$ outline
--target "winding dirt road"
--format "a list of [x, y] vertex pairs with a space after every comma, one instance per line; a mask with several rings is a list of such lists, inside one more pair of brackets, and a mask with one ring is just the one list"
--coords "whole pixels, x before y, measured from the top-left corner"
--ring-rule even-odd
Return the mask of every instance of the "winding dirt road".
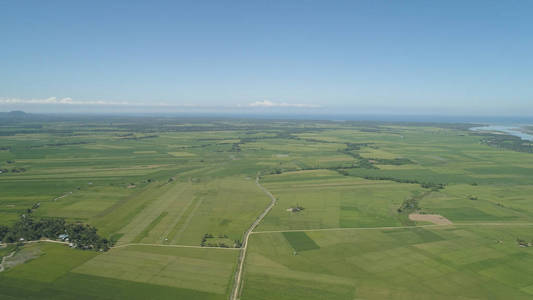
[[0, 265], [0, 272], [3, 272], [5, 270], [4, 265], [5, 261], [10, 258], [14, 256], [13, 255], [17, 252], [15, 251], [12, 252], [8, 255], [3, 257], [1, 262]]
[[235, 275], [234, 285], [230, 299], [235, 300], [239, 299], [239, 293], [241, 286], [242, 275], [243, 271], [249, 237], [252, 232], [262, 220], [270, 211], [277, 202], [276, 198], [264, 187], [259, 183], [259, 175], [256, 178], [256, 184], [264, 193], [270, 197], [271, 201], [269, 205], [254, 222], [244, 234], [243, 238], [243, 242], [238, 262], [238, 269]]

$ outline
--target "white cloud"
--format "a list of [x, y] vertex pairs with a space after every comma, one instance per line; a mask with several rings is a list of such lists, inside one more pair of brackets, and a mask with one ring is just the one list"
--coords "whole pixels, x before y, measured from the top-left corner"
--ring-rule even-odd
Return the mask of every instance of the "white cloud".
[[282, 102], [274, 102], [267, 100], [263, 100], [265, 101], [257, 101], [249, 104], [250, 107], [262, 107], [266, 108], [279, 107], [286, 107], [305, 108], [317, 108], [322, 106], [311, 104], [293, 104]]
[[77, 106], [113, 106], [146, 107], [157, 107], [180, 108], [185, 108], [192, 109], [196, 108], [200, 109], [219, 108], [231, 109], [254, 108], [319, 108], [322, 106], [311, 104], [295, 104], [283, 102], [275, 102], [267, 100], [254, 102], [247, 105], [225, 106], [213, 106], [207, 105], [187, 104], [183, 103], [177, 104], [172, 104], [161, 102], [153, 102], [155, 101], [143, 102], [115, 101], [95, 100], [76, 100], [69, 97], [61, 98], [53, 97], [37, 99], [5, 98], [0, 98], [0, 105], [15, 105], [19, 104], [40, 105], [54, 105]]
[[110, 105], [141, 106], [145, 106], [149, 105], [154, 106], [167, 105], [162, 103], [155, 104], [135, 103], [124, 101], [112, 101], [94, 100], [86, 101], [78, 100], [74, 100], [70, 97], [62, 98], [52, 97], [42, 99], [31, 99], [9, 98], [0, 98], [0, 104], [52, 104], [75, 105]]

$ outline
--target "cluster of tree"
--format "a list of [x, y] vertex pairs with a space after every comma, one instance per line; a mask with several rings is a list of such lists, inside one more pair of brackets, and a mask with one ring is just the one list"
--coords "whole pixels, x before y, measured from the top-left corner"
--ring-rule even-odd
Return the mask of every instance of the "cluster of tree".
[[409, 198], [403, 201], [400, 207], [398, 210], [399, 213], [406, 212], [410, 212], [415, 211], [419, 209], [419, 206], [418, 201], [419, 201], [418, 197], [411, 197], [413, 198]]
[[484, 137], [481, 139], [481, 143], [494, 147], [520, 152], [533, 153], [533, 147], [531, 142], [523, 140], [519, 137], [508, 135], [495, 134], [487, 133], [481, 133]]
[[0, 225], [0, 240], [6, 243], [14, 243], [22, 240], [27, 241], [38, 240], [42, 238], [57, 239], [60, 234], [65, 234], [68, 238], [73, 247], [81, 249], [90, 249], [106, 251], [112, 246], [111, 242], [105, 238], [100, 237], [97, 233], [97, 229], [87, 224], [75, 223], [67, 223], [64, 219], [58, 218], [41, 218], [37, 219], [32, 216], [32, 210], [28, 209], [26, 213], [21, 215], [20, 219], [10, 227], [4, 225]]
[[26, 169], [24, 168], [15, 168], [17, 167], [11, 169], [12, 174], [13, 173], [21, 173], [26, 171]]
[[417, 211], [420, 209], [419, 204], [420, 200], [421, 200], [432, 192], [433, 191], [426, 191], [422, 193], [418, 193], [409, 198], [404, 200], [399, 208], [397, 209], [398, 213], [409, 213]]
[[336, 171], [340, 174], [344, 176], [348, 176], [350, 175], [348, 171], [345, 169], [337, 169]]
[[426, 182], [422, 182], [412, 179], [398, 178], [394, 177], [382, 176], [361, 176], [365, 179], [370, 180], [387, 180], [396, 182], [401, 183], [420, 184], [421, 187], [430, 189], [433, 191], [437, 191], [445, 188], [447, 184], [440, 183]]
[[438, 183], [428, 182], [424, 182], [426, 183], [420, 183], [421, 187], [430, 189], [434, 191], [437, 191], [445, 188], [446, 184]]
[[282, 172], [282, 169], [278, 168], [275, 169], [270, 171], [270, 174], [282, 174], [283, 170]]
[[26, 169], [24, 168], [17, 168], [15, 167], [10, 170], [6, 168], [0, 169], [0, 173], [6, 173], [10, 172], [15, 173], [22, 173], [26, 171]]
[[130, 137], [134, 136], [134, 133], [127, 133], [125, 134], [118, 134], [117, 137], [121, 138]]
[[218, 242], [214, 243], [207, 243], [201, 246], [204, 247], [214, 247], [227, 248], [231, 248], [228, 245], [222, 242]]
[[97, 229], [87, 224], [73, 223], [75, 224], [66, 224], [65, 231], [68, 236], [70, 242], [77, 248], [86, 249], [90, 249], [106, 251], [112, 246], [111, 241], [105, 238], [100, 237], [97, 233]]
[[346, 145], [347, 147], [343, 150], [348, 151], [359, 150], [363, 147], [368, 147], [374, 144], [368, 143], [346, 143]]
[[233, 143], [230, 152], [241, 152], [240, 143]]
[[206, 245], [207, 241], [207, 239], [212, 238], [213, 238], [213, 235], [212, 235], [208, 233], [204, 234], [204, 235], [201, 242], [201, 246], [204, 247]]
[[344, 154], [352, 157], [357, 160], [357, 163], [352, 165], [350, 168], [355, 168], [374, 169], [378, 169], [370, 160], [361, 156], [360, 154], [351, 151], [360, 150], [362, 146], [363, 147], [369, 147], [373, 145], [369, 143], [346, 143], [346, 148], [338, 151]]
[[517, 239], [517, 243], [522, 247], [529, 247], [533, 246], [533, 240], [532, 242], [528, 242], [525, 240], [518, 238]]
[[156, 138], [160, 136], [158, 135], [148, 135], [144, 136], [132, 136], [122, 137], [122, 139], [127, 140], [139, 140], [143, 139]]
[[[352, 175], [354, 176], [363, 178], [369, 180], [387, 180], [396, 182], [401, 183], [418, 184], [424, 188], [430, 189], [433, 191], [437, 191], [445, 188], [446, 184], [442, 183], [426, 182], [422, 182], [417, 180], [411, 179], [402, 178], [386, 176], [356, 175]], [[366, 166], [366, 163], [360, 161], [358, 164], [352, 164], [352, 166], [346, 166], [325, 168], [307, 167], [301, 168], [301, 170], [313, 170], [326, 169], [335, 171], [344, 176], [350, 176], [349, 169], [365, 168], [372, 169], [379, 169], [371, 164], [370, 162], [366, 162], [371, 165]], [[271, 174], [275, 174], [273, 171]]]
[[389, 132], [390, 132], [390, 130], [385, 128], [375, 127], [365, 127], [357, 129], [362, 132], [374, 133]]
[[88, 142], [82, 141], [78, 142], [70, 142], [58, 143], [54, 143], [38, 145], [29, 146], [28, 148], [32, 149], [32, 148], [51, 147], [67, 146], [72, 145], [79, 145], [88, 144]]
[[[226, 243], [222, 242], [209, 242], [208, 239], [219, 238], [228, 238], [228, 236], [226, 235], [213, 236], [212, 234], [206, 233], [203, 237], [201, 242], [201, 246], [204, 247], [214, 247], [231, 248]], [[234, 248], [238, 248], [242, 246], [242, 244], [239, 240], [235, 240], [234, 243]]]
[[362, 157], [360, 157], [358, 162], [356, 166], [355, 164], [354, 167], [357, 167], [367, 169], [379, 169], [374, 164], [367, 159]]
[[354, 158], [358, 160], [356, 164], [354, 164], [349, 168], [356, 168], [375, 169], [379, 169], [371, 163], [368, 159], [361, 156], [360, 154], [351, 152], [350, 150], [344, 149], [339, 151]]
[[376, 164], [387, 165], [399, 165], [414, 164], [414, 162], [407, 158], [397, 158], [391, 159], [375, 158], [370, 159], [376, 163]]
[[[270, 139], [284, 139], [301, 140], [310, 142], [329, 143], [336, 143], [332, 142], [315, 139], [301, 138], [293, 135], [293, 133], [297, 133], [312, 132], [319, 130], [299, 129], [289, 129], [285, 131], [278, 132], [274, 135], [263, 136], [249, 137], [242, 137], [239, 142], [233, 143], [230, 152], [241, 152], [240, 146], [246, 143], [257, 142], [255, 141]], [[247, 134], [255, 134], [260, 132], [247, 131]], [[207, 138], [203, 140], [208, 140]]]
[[310, 138], [295, 138], [295, 139], [313, 143], [331, 144], [336, 144], [339, 142], [334, 141], [330, 141], [318, 139]]

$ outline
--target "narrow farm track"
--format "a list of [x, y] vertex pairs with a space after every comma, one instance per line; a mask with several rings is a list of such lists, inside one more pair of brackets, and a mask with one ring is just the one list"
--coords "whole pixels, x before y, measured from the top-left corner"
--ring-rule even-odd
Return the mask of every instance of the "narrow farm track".
[[12, 252], [8, 255], [3, 257], [1, 262], [0, 265], [0, 272], [3, 272], [5, 269], [4, 264], [6, 260], [7, 259], [11, 258], [16, 252], [17, 251], [14, 251]]
[[[209, 249], [235, 250], [241, 250], [241, 248], [235, 248], [217, 247], [213, 247], [185, 245], [169, 245], [161, 244], [141, 243], [127, 243], [129, 244], [124, 244], [116, 246], [110, 247], [110, 249], [123, 248], [123, 247], [134, 246], [150, 246], [163, 247], [186, 248]], [[22, 244], [27, 244], [44, 242], [51, 243], [63, 244], [68, 245], [69, 243], [68, 242], [58, 241], [46, 239], [41, 239], [43, 240], [39, 240], [22, 242]], [[0, 244], [0, 246], [6, 246], [9, 244]], [[16, 244], [14, 243], [8, 243], [11, 244]]]
[[269, 205], [254, 222], [245, 233], [243, 237], [243, 243], [241, 247], [241, 252], [239, 256], [238, 264], [238, 268], [236, 274], [235, 273], [234, 286], [230, 298], [231, 300], [235, 300], [239, 299], [239, 294], [241, 285], [242, 277], [248, 242], [249, 237], [252, 232], [263, 219], [270, 211], [276, 203], [276, 198], [264, 187], [259, 183], [259, 175], [256, 178], [256, 184], [264, 193], [270, 197], [271, 201]]
[[10, 243], [4, 243], [0, 244], [0, 246], [6, 246], [10, 244], [27, 244], [43, 242], [53, 243], [64, 244], [68, 245], [70, 243], [66, 242], [53, 240], [47, 239], [39, 239], [41, 240], [36, 240], [20, 242]]
[[212, 249], [231, 250], [240, 250], [240, 248], [236, 248], [216, 247], [208, 247], [185, 245], [173, 245], [159, 244], [139, 243], [130, 243], [128, 244], [124, 244], [116, 246], [111, 247], [111, 249], [124, 248], [124, 247], [135, 246], [147, 246], [164, 247], [185, 248], [208, 249]]
[[333, 228], [311, 229], [302, 229], [286, 230], [264, 231], [260, 231], [252, 232], [252, 234], [261, 234], [291, 232], [307, 232], [330, 231], [341, 231], [364, 230], [380, 230], [403, 229], [426, 228], [453, 227], [470, 226], [529, 226], [533, 226], [533, 223], [524, 223], [502, 222], [496, 222], [492, 223], [468, 223], [438, 224], [411, 226], [403, 226], [381, 227], [361, 227]]

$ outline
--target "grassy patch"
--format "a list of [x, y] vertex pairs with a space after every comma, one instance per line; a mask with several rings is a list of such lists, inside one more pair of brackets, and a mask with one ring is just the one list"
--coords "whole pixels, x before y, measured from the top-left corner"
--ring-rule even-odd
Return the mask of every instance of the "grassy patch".
[[136, 243], [140, 241], [145, 238], [152, 229], [167, 215], [168, 215], [168, 212], [164, 211], [166, 212], [163, 212], [146, 227], [146, 228], [131, 242]]
[[70, 271], [77, 266], [98, 255], [93, 251], [82, 251], [71, 249], [63, 245], [59, 245], [43, 243], [41, 244], [33, 244], [28, 247], [38, 247], [42, 254], [39, 258], [31, 260], [24, 264], [18, 266], [5, 272], [5, 276], [12, 278], [27, 279], [44, 282], [52, 282]]
[[73, 272], [88, 275], [161, 285], [179, 288], [192, 289], [204, 292], [225, 295], [233, 272], [233, 263], [239, 251], [204, 249], [170, 248], [164, 248], [145, 246], [137, 246], [117, 249], [98, 256], [76, 268]]
[[320, 247], [304, 232], [284, 232], [283, 234], [286, 239], [294, 249], [294, 250], [298, 251], [302, 251], [319, 249]]
[[513, 217], [506, 217], [508, 218], [492, 215], [484, 212], [479, 209], [471, 207], [459, 207], [455, 208], [443, 208], [437, 209], [442, 215], [451, 220], [460, 221], [491, 221], [511, 218]]

